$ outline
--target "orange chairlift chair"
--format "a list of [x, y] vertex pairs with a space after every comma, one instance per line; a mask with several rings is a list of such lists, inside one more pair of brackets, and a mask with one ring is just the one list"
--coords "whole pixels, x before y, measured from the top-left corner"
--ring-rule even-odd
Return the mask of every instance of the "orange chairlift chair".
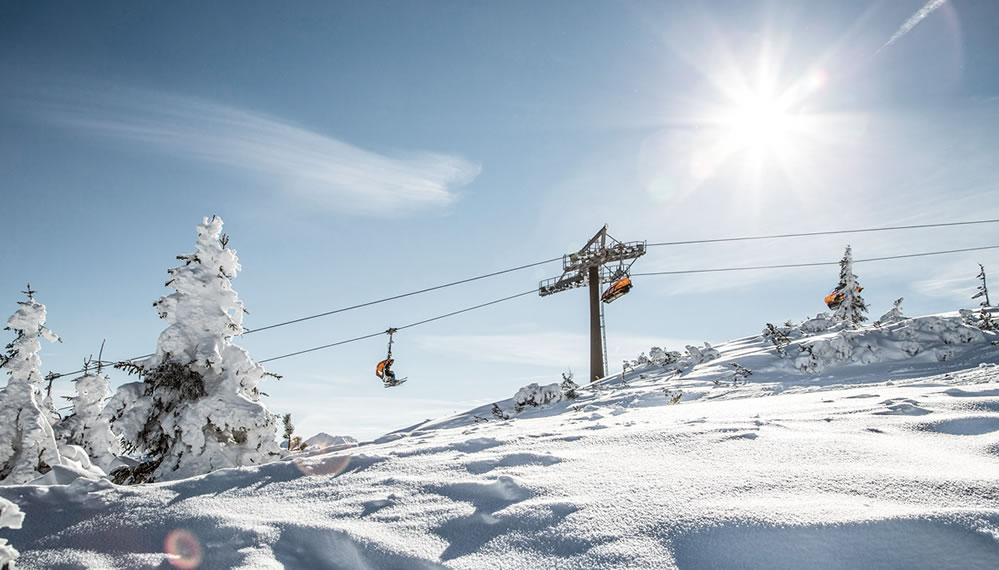
[[385, 331], [389, 336], [387, 359], [379, 362], [376, 366], [376, 376], [380, 378], [384, 383], [386, 388], [397, 386], [405, 381], [407, 378], [397, 378], [395, 372], [390, 369], [394, 361], [392, 353], [393, 334], [399, 329], [391, 328]]
[[[830, 309], [834, 310], [838, 308], [841, 304], [845, 298], [845, 294], [834, 289], [830, 294], [825, 297], [825, 302]], [[864, 288], [859, 286], [856, 289], [857, 292], [861, 292]]]
[[633, 286], [629, 276], [625, 275], [625, 276], [613, 283], [601, 296], [601, 300], [605, 303], [610, 303], [629, 292]]

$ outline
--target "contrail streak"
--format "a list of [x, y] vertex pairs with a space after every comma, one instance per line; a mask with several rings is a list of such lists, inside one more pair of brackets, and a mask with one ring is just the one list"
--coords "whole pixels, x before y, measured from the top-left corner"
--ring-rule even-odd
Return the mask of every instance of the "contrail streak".
[[920, 10], [907, 20], [885, 44], [875, 52], [875, 55], [899, 39], [910, 31], [920, 22], [945, 3], [948, 0], [931, 0], [925, 4]]

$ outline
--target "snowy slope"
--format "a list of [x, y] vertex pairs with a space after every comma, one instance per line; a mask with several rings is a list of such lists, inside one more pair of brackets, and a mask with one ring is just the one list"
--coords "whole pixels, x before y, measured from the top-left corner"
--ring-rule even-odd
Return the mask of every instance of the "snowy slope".
[[[515, 412], [513, 399], [497, 404], [511, 419], [499, 420], [488, 406], [406, 428], [370, 442], [314, 450], [263, 467], [231, 469], [176, 482], [129, 488], [79, 478], [70, 485], [2, 487], [0, 495], [17, 503], [25, 514], [23, 529], [0, 531], [20, 553], [18, 568], [434, 568], [999, 568], [999, 347], [996, 332], [967, 331], [956, 314], [907, 320], [878, 328], [793, 332], [784, 359], [763, 336], [750, 337], [714, 347], [718, 357], [695, 365], [691, 352], [672, 363], [637, 363], [634, 370], [579, 389], [578, 398]], [[732, 362], [753, 373], [738, 379]]]

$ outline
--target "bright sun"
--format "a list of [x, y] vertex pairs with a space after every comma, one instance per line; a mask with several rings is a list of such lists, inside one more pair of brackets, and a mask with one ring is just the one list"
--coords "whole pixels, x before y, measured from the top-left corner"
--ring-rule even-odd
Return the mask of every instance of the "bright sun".
[[821, 134], [817, 115], [804, 111], [803, 106], [808, 98], [825, 85], [827, 77], [823, 71], [817, 70], [787, 85], [780, 86], [776, 76], [763, 74], [755, 85], [741, 73], [730, 73], [725, 81], [715, 82], [725, 101], [707, 108], [703, 116], [706, 128], [692, 162], [692, 171], [697, 178], [702, 180], [727, 171], [748, 183], [752, 189], [759, 190], [772, 172], [779, 172], [786, 179], [798, 178], [814, 153], [814, 143]]
[[779, 150], [789, 144], [792, 133], [793, 118], [779, 100], [765, 94], [756, 93], [746, 97], [743, 101], [738, 102], [723, 120], [733, 145], [741, 149]]

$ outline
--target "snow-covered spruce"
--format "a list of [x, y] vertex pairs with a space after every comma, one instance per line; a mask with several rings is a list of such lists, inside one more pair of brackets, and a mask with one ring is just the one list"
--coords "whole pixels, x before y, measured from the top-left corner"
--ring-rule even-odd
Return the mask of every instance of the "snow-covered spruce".
[[76, 395], [68, 398], [72, 404], [73, 413], [54, 426], [56, 438], [61, 445], [75, 445], [82, 448], [93, 462], [107, 474], [122, 451], [120, 437], [114, 434], [111, 427], [111, 416], [105, 410], [107, 402], [112, 395], [109, 378], [100, 372], [85, 370], [84, 375], [74, 379]]
[[142, 381], [122, 386], [109, 404], [117, 429], [132, 452], [140, 453], [145, 460], [135, 468], [118, 470], [112, 475], [115, 482], [137, 483], [185, 478], [222, 468], [266, 463], [280, 457], [278, 418], [261, 403], [257, 383], [266, 375], [264, 368], [252, 360], [244, 349], [232, 343], [232, 337], [242, 333], [243, 305], [230, 283], [241, 268], [234, 250], [227, 247], [228, 237], [222, 234], [222, 220], [215, 216], [198, 225], [196, 252], [178, 257], [185, 264], [169, 270], [170, 278], [165, 285], [176, 290], [153, 304], [169, 325], [160, 335], [155, 353], [141, 364], [127, 364], [122, 367], [140, 374]]
[[982, 264], [979, 264], [980, 268], [980, 272], [977, 277], [981, 282], [977, 289], [976, 293], [972, 298], [972, 300], [982, 298], [980, 302], [981, 307], [990, 307], [990, 301], [987, 286], [987, 278], [986, 273]]
[[0, 360], [0, 367], [9, 373], [8, 385], [0, 394], [0, 416], [4, 419], [0, 426], [0, 484], [23, 484], [43, 476], [62, 461], [47, 412], [43, 411], [41, 385], [43, 378], [40, 369], [41, 360], [37, 353], [41, 350], [40, 336], [52, 342], [59, 341], [58, 337], [44, 326], [46, 315], [46, 306], [35, 301], [29, 286], [28, 301], [18, 302], [19, 308], [7, 321], [6, 330], [14, 331], [17, 335], [15, 340], [7, 346], [7, 352]]
[[[21, 529], [24, 515], [17, 505], [3, 498], [0, 498], [0, 528], [4, 528]], [[20, 554], [14, 547], [8, 545], [6, 539], [0, 537], [0, 568], [4, 568], [13, 567], [13, 563]]]
[[852, 268], [853, 261], [851, 248], [848, 244], [840, 264], [841, 269], [839, 282], [835, 290], [837, 297], [841, 297], [833, 315], [836, 320], [851, 325], [855, 325], [865, 321], [868, 307], [860, 295], [860, 288]]

